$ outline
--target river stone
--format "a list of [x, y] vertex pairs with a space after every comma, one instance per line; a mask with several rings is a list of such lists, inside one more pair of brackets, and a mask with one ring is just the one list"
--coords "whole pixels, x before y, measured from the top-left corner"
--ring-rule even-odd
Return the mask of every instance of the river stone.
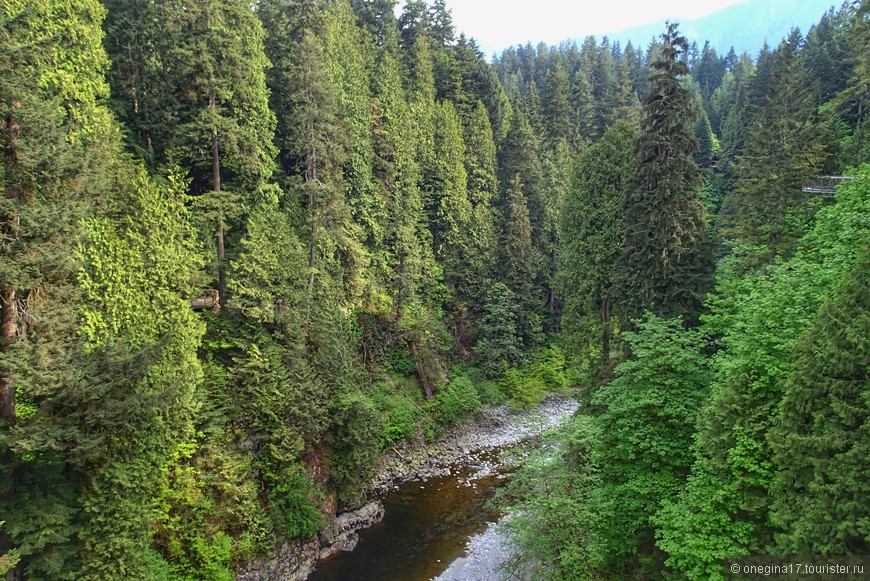
[[354, 532], [350, 533], [347, 533], [336, 538], [333, 544], [321, 549], [319, 555], [319, 560], [327, 559], [341, 552], [353, 551], [358, 543], [359, 539], [359, 535]]
[[378, 500], [374, 500], [353, 511], [346, 512], [339, 515], [333, 520], [332, 525], [320, 533], [320, 542], [325, 546], [334, 544], [338, 538], [355, 532], [361, 529], [367, 528], [382, 520], [384, 515], [384, 508], [382, 503]]
[[320, 552], [320, 542], [316, 538], [309, 541], [300, 541], [293, 543], [284, 543], [270, 558], [261, 558], [250, 562], [236, 572], [236, 581], [304, 581], [314, 569]]

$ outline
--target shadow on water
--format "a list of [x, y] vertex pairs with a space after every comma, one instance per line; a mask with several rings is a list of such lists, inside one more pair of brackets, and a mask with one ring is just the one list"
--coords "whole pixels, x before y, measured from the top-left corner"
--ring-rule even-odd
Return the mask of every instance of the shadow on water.
[[431, 579], [442, 573], [454, 559], [463, 556], [466, 543], [469, 537], [484, 530], [487, 524], [498, 520], [498, 513], [486, 505], [498, 486], [506, 480], [506, 473], [496, 473], [473, 479], [474, 488], [464, 482], [474, 471], [468, 468], [448, 476], [431, 478], [426, 482], [408, 482], [383, 498], [385, 516], [383, 521], [360, 533], [360, 542], [353, 552], [341, 554], [320, 564], [308, 581], [422, 581]]

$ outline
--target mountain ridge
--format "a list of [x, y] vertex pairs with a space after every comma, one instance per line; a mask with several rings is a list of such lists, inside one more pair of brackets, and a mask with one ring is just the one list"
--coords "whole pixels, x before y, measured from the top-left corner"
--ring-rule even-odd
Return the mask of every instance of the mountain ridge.
[[[733, 5], [697, 19], [684, 19], [672, 18], [611, 33], [600, 35], [625, 46], [629, 40], [636, 47], [645, 47], [664, 30], [666, 20], [679, 22], [681, 31], [690, 43], [697, 42], [700, 48], [708, 40], [720, 55], [727, 53], [732, 46], [738, 54], [746, 52], [755, 57], [766, 41], [773, 47], [796, 26], [805, 35], [813, 24], [817, 23], [828, 9], [839, 7], [830, 0], [748, 0], [739, 4]], [[580, 42], [581, 38], [571, 39]]]

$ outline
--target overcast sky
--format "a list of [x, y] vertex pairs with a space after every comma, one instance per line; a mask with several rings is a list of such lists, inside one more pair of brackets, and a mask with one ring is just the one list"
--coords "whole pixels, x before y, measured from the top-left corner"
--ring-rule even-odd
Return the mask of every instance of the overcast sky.
[[446, 0], [451, 9], [457, 31], [475, 38], [486, 55], [507, 47], [528, 42], [554, 44], [566, 39], [611, 33], [665, 19], [692, 19], [700, 17], [744, 0], [592, 0], [470, 0]]

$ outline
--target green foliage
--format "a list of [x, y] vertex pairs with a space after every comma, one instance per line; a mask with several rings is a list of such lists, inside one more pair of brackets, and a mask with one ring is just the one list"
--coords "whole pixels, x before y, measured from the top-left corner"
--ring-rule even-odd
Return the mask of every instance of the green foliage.
[[594, 566], [597, 561], [595, 550], [594, 531], [601, 517], [590, 503], [591, 493], [599, 483], [592, 453], [598, 439], [597, 428], [592, 416], [582, 415], [575, 418], [562, 428], [554, 442], [533, 452], [503, 491], [499, 491], [502, 506], [509, 516], [505, 521], [511, 541], [517, 548], [514, 557], [504, 565], [513, 570], [531, 570], [534, 579], [570, 580], [575, 581], [598, 579]]
[[358, 501], [363, 487], [369, 483], [377, 467], [378, 454], [382, 449], [381, 445], [384, 425], [377, 409], [370, 399], [363, 394], [349, 389], [331, 406], [332, 425], [326, 439], [333, 452], [329, 478], [332, 486], [337, 492], [339, 500], [345, 502]]
[[784, 395], [780, 406], [778, 422], [769, 435], [779, 469], [771, 491], [773, 499], [771, 519], [784, 531], [777, 535], [777, 549], [785, 554], [865, 554], [870, 536], [870, 516], [864, 500], [870, 492], [864, 469], [870, 444], [868, 429], [870, 413], [870, 279], [870, 248], [866, 243], [857, 261], [844, 276], [820, 310], [813, 325], [798, 344], [791, 373], [783, 385]]
[[488, 378], [498, 377], [510, 367], [520, 364], [523, 359], [522, 342], [517, 325], [519, 305], [517, 305], [514, 293], [502, 283], [498, 281], [491, 289], [489, 299], [483, 309], [483, 315], [480, 320], [479, 337], [475, 352], [481, 368]]
[[597, 392], [591, 401], [605, 410], [595, 419], [600, 436], [594, 452], [601, 482], [594, 492], [598, 513], [607, 517], [598, 530], [602, 564], [621, 575], [636, 569], [660, 568], [654, 550], [654, 516], [663, 502], [680, 492], [693, 460], [692, 447], [696, 418], [706, 398], [712, 376], [702, 353], [706, 340], [699, 331], [683, 329], [679, 319], [664, 320], [649, 314], [638, 325], [638, 332], [625, 332], [625, 338], [634, 357], [616, 367], [616, 378]]
[[434, 403], [435, 416], [446, 425], [451, 425], [472, 419], [480, 411], [481, 401], [477, 390], [469, 377], [461, 375], [452, 379], [450, 383], [439, 390]]
[[375, 385], [372, 400], [379, 411], [383, 422], [382, 449], [387, 449], [396, 444], [413, 439], [421, 428], [421, 423], [426, 419], [421, 407], [421, 403], [412, 398], [412, 394], [419, 394], [419, 389], [407, 390], [400, 384], [379, 383]]
[[[612, 335], [613, 286], [616, 280], [617, 264], [623, 249], [625, 222], [622, 212], [628, 193], [636, 161], [632, 149], [637, 137], [637, 131], [624, 121], [619, 121], [605, 133], [602, 139], [582, 152], [578, 159], [570, 190], [561, 208], [559, 227], [560, 250], [557, 260], [558, 270], [556, 282], [563, 304], [562, 328], [574, 358], [598, 360], [594, 367], [609, 365], [610, 343]], [[588, 353], [593, 344], [600, 348], [597, 353]]]
[[830, 126], [818, 114], [817, 101], [811, 97], [812, 90], [799, 48], [800, 34], [792, 34], [773, 52], [771, 88], [762, 105], [753, 109], [744, 152], [737, 160], [738, 180], [733, 191], [736, 215], [730, 227], [744, 244], [761, 244], [768, 252], [758, 258], [770, 261], [780, 254], [790, 256], [796, 243], [807, 229], [819, 204], [800, 193], [802, 185], [825, 173], [825, 163], [829, 155], [827, 144], [834, 141]]
[[617, 308], [627, 323], [647, 310], [667, 318], [681, 315], [689, 325], [696, 323], [712, 280], [712, 251], [707, 238], [707, 217], [697, 192], [702, 180], [694, 159], [699, 145], [692, 134], [691, 123], [696, 117], [691, 93], [681, 85], [680, 78], [688, 72], [680, 57], [687, 49], [686, 39], [679, 35], [675, 24], [670, 24], [662, 38], [663, 44], [659, 57], [651, 63], [650, 90], [644, 101], [640, 138], [637, 143], [638, 162], [636, 183], [626, 202], [625, 211], [626, 234], [619, 269]]
[[538, 353], [530, 363], [521, 368], [512, 368], [507, 370], [499, 383], [499, 389], [508, 396], [510, 405], [516, 409], [527, 409], [539, 403], [551, 393], [564, 391], [568, 386], [565, 356], [559, 348], [554, 346], [549, 346]]
[[[565, 579], [662, 575], [663, 549], [675, 574], [710, 579], [724, 555], [767, 551], [866, 552], [865, 415], [866, 258], [868, 169], [856, 169], [833, 205], [804, 204], [793, 191], [804, 179], [866, 157], [867, 7], [856, 4], [828, 14], [802, 43], [798, 33], [757, 59], [690, 54], [673, 26], [647, 54], [653, 75], [647, 84], [643, 51], [589, 38], [581, 46], [508, 48], [490, 67], [475, 42], [455, 30], [445, 3], [408, 2], [398, 24], [391, 2], [290, 0], [173, 2], [8, 0], [0, 11], [0, 188], [0, 574], [17, 579], [231, 579], [233, 569], [291, 539], [314, 536], [325, 523], [321, 510], [358, 504], [384, 450], [474, 416], [484, 403], [527, 407], [581, 379], [588, 387], [610, 378], [611, 301], [624, 327], [646, 310], [696, 323], [711, 269], [697, 162], [710, 165], [703, 203], [745, 243], [720, 264], [719, 286], [704, 324], [713, 346], [674, 319], [647, 318], [628, 337], [633, 355], [592, 401], [599, 415], [575, 419], [559, 444], [535, 454], [512, 488], [515, 530], [536, 576]], [[219, 312], [193, 312], [214, 277], [220, 292]], [[635, 166], [631, 158], [641, 91], [648, 89]], [[707, 362], [715, 371], [712, 399], [692, 431], [709, 383]], [[564, 349], [542, 348], [561, 327]], [[586, 147], [572, 181], [573, 159]], [[696, 121], [688, 86], [697, 93]]]
[[699, 421], [694, 464], [685, 493], [661, 514], [659, 546], [669, 553], [668, 564], [696, 580], [721, 575], [720, 560], [729, 555], [753, 554], [772, 550], [777, 526], [771, 521], [771, 490], [778, 469], [769, 443], [784, 393], [783, 388], [794, 366], [793, 352], [800, 337], [809, 329], [820, 307], [844, 275], [853, 266], [870, 230], [866, 167], [857, 172], [859, 178], [839, 192], [837, 204], [819, 211], [813, 229], [803, 238], [792, 260], [778, 263], [760, 272], [748, 270], [735, 258], [721, 262], [717, 296], [710, 301], [711, 313], [705, 320], [705, 329], [717, 336], [721, 349], [714, 361], [716, 372], [711, 398]]
[[481, 404], [496, 406], [506, 403], [508, 399], [507, 395], [499, 389], [499, 382], [488, 378], [486, 374], [481, 368], [458, 364], [452, 367], [450, 377], [466, 376], [476, 388], [478, 395]]
[[323, 516], [316, 507], [318, 494], [309, 477], [304, 471], [301, 465], [283, 467], [278, 469], [265, 463], [261, 468], [267, 481], [272, 483], [268, 498], [271, 518], [279, 537], [287, 539], [310, 538], [325, 524]]

